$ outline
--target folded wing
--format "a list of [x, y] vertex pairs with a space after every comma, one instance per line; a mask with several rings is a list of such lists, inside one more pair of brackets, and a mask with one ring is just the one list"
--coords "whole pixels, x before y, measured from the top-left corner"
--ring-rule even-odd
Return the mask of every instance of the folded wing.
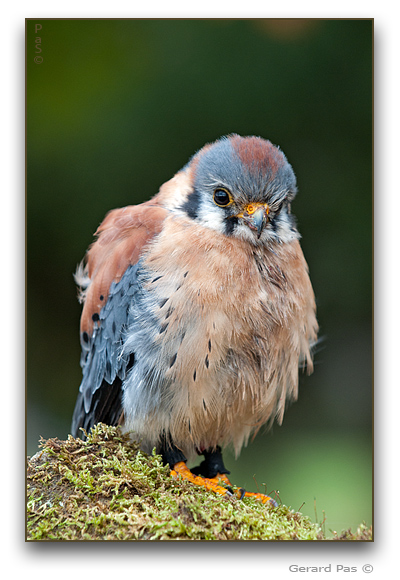
[[129, 358], [122, 356], [122, 348], [127, 326], [133, 323], [130, 314], [130, 305], [135, 299], [138, 288], [137, 280], [141, 257], [146, 246], [161, 230], [167, 211], [154, 201], [135, 206], [131, 206], [111, 211], [106, 217], [96, 232], [98, 237], [87, 253], [85, 266], [80, 268], [76, 277], [81, 289], [81, 296], [84, 303], [81, 320], [80, 335], [82, 349], [81, 362], [83, 376], [73, 416], [71, 432], [76, 437], [81, 427], [87, 431], [99, 421], [114, 425], [120, 422], [122, 413], [122, 384], [129, 369], [135, 362], [133, 353]]

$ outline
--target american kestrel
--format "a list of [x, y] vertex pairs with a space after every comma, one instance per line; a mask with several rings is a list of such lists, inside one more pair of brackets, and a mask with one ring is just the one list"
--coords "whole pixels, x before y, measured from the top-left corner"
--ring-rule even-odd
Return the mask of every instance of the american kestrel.
[[[76, 276], [83, 303], [80, 331], [83, 376], [73, 416], [72, 432], [76, 437], [81, 427], [87, 431], [98, 422], [123, 425], [123, 429], [132, 433], [146, 451], [157, 450], [171, 467], [172, 472], [222, 494], [232, 494], [220, 448], [231, 443], [237, 456], [251, 434], [255, 434], [263, 424], [282, 421], [286, 402], [297, 398], [299, 364], [312, 373], [312, 346], [316, 342], [318, 329], [314, 295], [291, 208], [297, 189], [294, 171], [281, 150], [260, 137], [244, 137], [232, 134], [202, 148], [151, 200], [141, 204], [111, 211], [97, 229], [97, 239], [87, 252], [85, 265], [79, 267]], [[200, 466], [190, 471], [185, 463], [198, 454], [205, 455]], [[268, 496], [240, 491], [238, 495], [255, 495], [264, 501], [273, 501]]]

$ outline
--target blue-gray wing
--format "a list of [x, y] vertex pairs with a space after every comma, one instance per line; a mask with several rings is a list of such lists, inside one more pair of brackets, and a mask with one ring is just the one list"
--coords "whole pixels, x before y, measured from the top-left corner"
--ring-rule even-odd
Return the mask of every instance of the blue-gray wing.
[[134, 323], [130, 318], [130, 306], [136, 299], [136, 295], [139, 290], [138, 271], [142, 254], [146, 246], [162, 229], [164, 220], [168, 212], [154, 200], [138, 205], [112, 210], [105, 218], [95, 234], [99, 237], [87, 252], [86, 269], [79, 271], [78, 282], [81, 286], [84, 304], [81, 319], [81, 342], [82, 350], [81, 365], [84, 372], [73, 416], [72, 432], [76, 437], [81, 427], [87, 430], [100, 421], [111, 425], [119, 423], [122, 412], [122, 392], [123, 382], [129, 369], [134, 363], [134, 354], [123, 356], [122, 350], [126, 329]]
[[139, 263], [128, 267], [119, 282], [113, 282], [110, 287], [107, 301], [94, 322], [93, 334], [81, 333], [81, 344], [82, 348], [81, 361], [83, 376], [73, 415], [71, 432], [74, 436], [78, 436], [81, 427], [87, 431], [98, 422], [115, 425], [120, 421], [122, 410], [122, 384], [129, 369], [134, 363], [134, 353], [127, 357], [122, 355], [122, 348], [127, 327], [132, 325], [133, 321], [130, 316], [130, 307], [135, 298], [138, 290], [137, 274]]

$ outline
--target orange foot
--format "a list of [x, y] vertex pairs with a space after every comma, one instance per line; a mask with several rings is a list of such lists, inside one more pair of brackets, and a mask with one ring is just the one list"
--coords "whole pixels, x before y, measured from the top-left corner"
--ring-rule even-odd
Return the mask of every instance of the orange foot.
[[[217, 476], [212, 478], [207, 478], [193, 474], [187, 466], [185, 462], [181, 461], [181, 462], [176, 463], [171, 471], [171, 476], [176, 478], [180, 475], [184, 479], [196, 485], [204, 487], [208, 490], [229, 497], [235, 496], [239, 499], [243, 499], [243, 497], [253, 497], [259, 500], [263, 503], [269, 503], [276, 507], [278, 505], [274, 499], [264, 494], [258, 493], [246, 492], [243, 488], [239, 488], [234, 492], [231, 484], [228, 478], [225, 474], [217, 474]], [[222, 483], [226, 485], [226, 487], [220, 484]]]

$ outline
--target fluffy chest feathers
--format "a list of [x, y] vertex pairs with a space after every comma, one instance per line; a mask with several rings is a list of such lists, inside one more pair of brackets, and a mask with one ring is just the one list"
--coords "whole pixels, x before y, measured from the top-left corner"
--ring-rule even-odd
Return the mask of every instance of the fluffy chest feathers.
[[152, 432], [170, 431], [174, 440], [188, 451], [188, 441], [201, 442], [204, 448], [215, 445], [219, 441], [232, 442], [237, 451], [258, 425], [275, 418], [282, 419], [286, 399], [297, 397], [298, 361], [305, 358], [311, 366], [309, 342], [315, 339], [316, 329], [313, 297], [304, 258], [297, 240], [287, 244], [254, 247], [244, 241], [207, 230], [182, 218], [170, 215], [165, 221], [163, 229], [148, 247], [142, 258], [139, 277], [140, 293], [130, 312], [135, 323], [129, 328], [124, 350], [128, 354], [134, 353], [136, 362], [126, 380], [124, 400], [125, 420], [128, 428], [138, 431], [153, 445]]

